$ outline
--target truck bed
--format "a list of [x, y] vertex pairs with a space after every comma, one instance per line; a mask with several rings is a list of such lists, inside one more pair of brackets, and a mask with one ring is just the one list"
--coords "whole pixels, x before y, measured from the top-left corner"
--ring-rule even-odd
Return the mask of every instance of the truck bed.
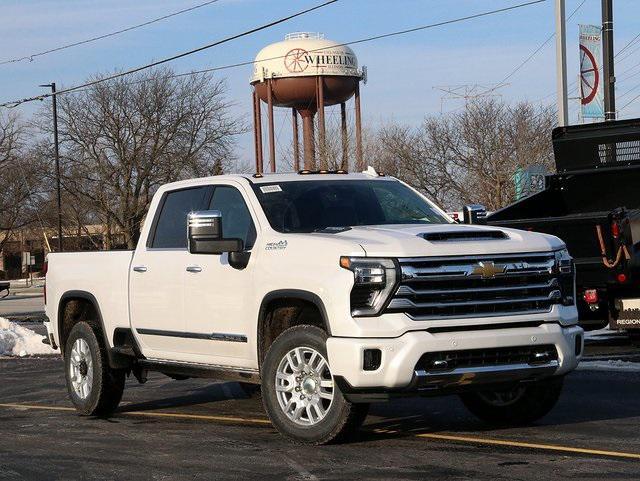
[[48, 268], [46, 279], [47, 291], [46, 315], [52, 323], [55, 334], [55, 340], [59, 345], [58, 320], [59, 313], [55, 311], [62, 297], [78, 297], [88, 295], [95, 298], [96, 302], [105, 312], [100, 313], [102, 318], [107, 319], [113, 324], [111, 331], [116, 327], [129, 327], [128, 284], [129, 271], [134, 251], [98, 251], [96, 252], [78, 252], [52, 253], [47, 256]]

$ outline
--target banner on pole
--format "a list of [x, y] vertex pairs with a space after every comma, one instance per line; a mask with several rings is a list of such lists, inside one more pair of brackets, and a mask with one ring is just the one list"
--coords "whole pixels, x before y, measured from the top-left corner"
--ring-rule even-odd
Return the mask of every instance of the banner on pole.
[[604, 108], [602, 82], [602, 74], [600, 70], [601, 60], [601, 27], [592, 25], [579, 25], [580, 81], [580, 93], [582, 118], [599, 119], [604, 119]]

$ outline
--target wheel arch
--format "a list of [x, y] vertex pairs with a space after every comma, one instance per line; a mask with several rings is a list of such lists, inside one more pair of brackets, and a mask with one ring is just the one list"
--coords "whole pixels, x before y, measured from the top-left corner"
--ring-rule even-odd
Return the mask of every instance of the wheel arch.
[[269, 292], [264, 296], [260, 306], [257, 325], [257, 335], [258, 363], [260, 367], [266, 353], [267, 330], [265, 328], [270, 321], [269, 316], [277, 306], [296, 306], [301, 309], [299, 313], [303, 311], [305, 307], [313, 306], [317, 311], [319, 315], [319, 327], [323, 328], [328, 335], [331, 335], [330, 325], [326, 308], [321, 298], [316, 294], [309, 291], [297, 289], [280, 289]]
[[64, 312], [70, 302], [75, 300], [79, 300], [90, 304], [95, 312], [96, 317], [93, 321], [97, 322], [105, 348], [109, 358], [109, 365], [114, 366], [114, 359], [112, 359], [111, 346], [105, 326], [98, 301], [93, 294], [87, 291], [79, 290], [71, 290], [66, 292], [62, 295], [58, 304], [57, 319], [58, 335], [61, 353], [64, 354], [66, 340], [71, 329], [75, 323], [68, 329], [69, 332], [65, 332], [64, 320]]

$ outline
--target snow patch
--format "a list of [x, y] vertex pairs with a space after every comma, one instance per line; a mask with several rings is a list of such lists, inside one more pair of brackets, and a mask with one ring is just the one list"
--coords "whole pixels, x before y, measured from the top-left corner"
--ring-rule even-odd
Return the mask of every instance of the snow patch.
[[609, 371], [640, 372], [640, 363], [620, 360], [601, 360], [597, 361], [581, 361], [577, 369], [582, 370]]
[[35, 332], [7, 319], [0, 317], [0, 355], [16, 356], [22, 357], [32, 355], [51, 355], [57, 353], [50, 346], [42, 343], [43, 336], [36, 333]]

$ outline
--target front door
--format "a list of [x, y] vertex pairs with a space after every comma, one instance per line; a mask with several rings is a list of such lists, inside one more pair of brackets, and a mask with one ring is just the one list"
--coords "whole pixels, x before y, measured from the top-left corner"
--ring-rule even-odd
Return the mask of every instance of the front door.
[[137, 247], [131, 266], [130, 281], [130, 304], [131, 322], [146, 357], [158, 359], [183, 360], [181, 354], [185, 349], [185, 337], [187, 331], [184, 319], [184, 298], [183, 294], [185, 267], [189, 263], [187, 247], [187, 216], [189, 212], [203, 209], [209, 201], [212, 189], [208, 185], [166, 192], [160, 202], [146, 245]]
[[[257, 317], [257, 306], [251, 300], [253, 290], [253, 276], [256, 252], [253, 252], [246, 267], [242, 269], [237, 269], [229, 265], [228, 254], [215, 255], [197, 254], [188, 254], [188, 262], [185, 271], [184, 308], [186, 328], [193, 338], [187, 340], [188, 352], [201, 357], [201, 362], [227, 366], [250, 367], [254, 362], [256, 349], [255, 328], [255, 321]], [[223, 237], [228, 238], [239, 238], [244, 241], [245, 251], [251, 251], [256, 241], [256, 223], [240, 185], [235, 184], [215, 185], [208, 209], [221, 211], [222, 217]]]

